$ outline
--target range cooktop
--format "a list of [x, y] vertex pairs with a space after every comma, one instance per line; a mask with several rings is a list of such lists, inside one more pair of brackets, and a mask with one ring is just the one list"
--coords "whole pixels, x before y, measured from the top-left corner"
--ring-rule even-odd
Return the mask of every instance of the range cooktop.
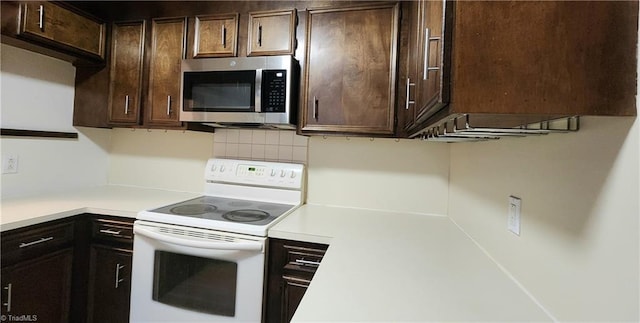
[[192, 199], [139, 212], [136, 219], [174, 225], [267, 237], [267, 230], [302, 204], [304, 193], [304, 165], [299, 164], [214, 158], [208, 161], [205, 170], [203, 195]]
[[207, 220], [212, 220], [226, 222], [232, 222], [259, 226], [266, 225], [293, 208], [295, 205], [284, 204], [247, 200], [226, 198], [210, 196], [203, 196], [151, 210], [149, 212], [157, 213], [175, 216], [181, 216]]

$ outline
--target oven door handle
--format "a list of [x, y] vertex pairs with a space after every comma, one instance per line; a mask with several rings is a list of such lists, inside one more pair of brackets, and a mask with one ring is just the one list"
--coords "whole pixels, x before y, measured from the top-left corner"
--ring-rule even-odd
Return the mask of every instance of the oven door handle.
[[160, 233], [154, 232], [150, 230], [134, 226], [134, 233], [137, 234], [143, 235], [156, 240], [171, 244], [189, 247], [205, 249], [230, 250], [253, 251], [262, 251], [263, 247], [262, 243], [256, 242], [217, 242], [203, 241], [181, 238]]

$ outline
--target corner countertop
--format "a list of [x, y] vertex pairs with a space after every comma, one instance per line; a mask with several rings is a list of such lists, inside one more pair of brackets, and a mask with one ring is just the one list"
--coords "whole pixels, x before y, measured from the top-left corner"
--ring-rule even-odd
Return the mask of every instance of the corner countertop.
[[202, 193], [181, 192], [124, 186], [107, 185], [96, 187], [17, 198], [1, 199], [0, 231], [4, 231], [66, 217], [83, 213], [92, 213], [135, 218], [138, 212], [143, 210], [157, 207], [200, 196]]
[[[550, 317], [458, 227], [448, 217], [394, 212], [333, 207], [309, 204], [302, 206], [271, 228], [269, 237], [330, 244], [321, 264], [293, 318], [293, 322], [321, 322], [480, 321], [551, 321]], [[3, 199], [1, 203], [0, 232], [83, 213], [93, 213], [134, 218], [139, 211], [173, 203], [200, 196], [201, 193], [181, 192], [153, 189], [109, 185], [97, 187], [22, 198]]]
[[383, 322], [466, 321], [553, 321], [531, 297], [493, 261], [448, 217], [335, 207], [308, 204], [302, 206], [269, 230], [269, 237], [330, 244], [319, 268], [293, 317], [292, 322]]

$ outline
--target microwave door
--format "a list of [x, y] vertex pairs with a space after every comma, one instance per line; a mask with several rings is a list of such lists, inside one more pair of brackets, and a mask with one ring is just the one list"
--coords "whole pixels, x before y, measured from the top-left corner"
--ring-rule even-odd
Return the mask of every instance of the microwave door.
[[254, 112], [257, 110], [256, 103], [256, 78], [261, 77], [254, 69], [250, 71], [219, 71], [197, 72], [183, 72], [183, 112]]

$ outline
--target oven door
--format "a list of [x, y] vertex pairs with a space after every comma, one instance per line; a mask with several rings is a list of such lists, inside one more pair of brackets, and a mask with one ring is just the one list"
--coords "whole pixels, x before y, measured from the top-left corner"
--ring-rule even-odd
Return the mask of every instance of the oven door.
[[257, 322], [261, 321], [265, 258], [265, 238], [239, 235], [222, 232], [149, 222], [137, 220], [133, 226], [135, 231], [132, 275], [131, 322], [194, 322], [199, 321], [234, 322]]

